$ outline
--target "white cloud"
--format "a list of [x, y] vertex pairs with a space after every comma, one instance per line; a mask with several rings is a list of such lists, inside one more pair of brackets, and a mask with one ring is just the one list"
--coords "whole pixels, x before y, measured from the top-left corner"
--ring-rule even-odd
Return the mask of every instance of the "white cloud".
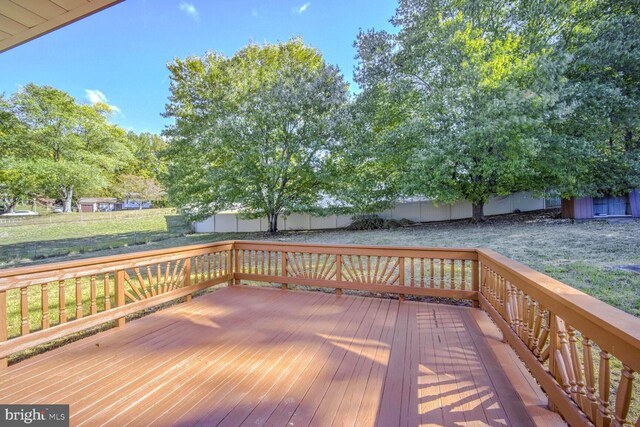
[[302, 5], [298, 7], [295, 7], [291, 10], [295, 13], [300, 15], [301, 14], [305, 12], [311, 4], [310, 2], [307, 2]]
[[86, 97], [91, 104], [102, 103], [108, 105], [114, 113], [121, 113], [120, 108], [114, 105], [110, 105], [106, 96], [99, 90], [85, 89], [85, 93]]
[[199, 20], [199, 15], [197, 10], [193, 4], [184, 1], [180, 3], [179, 7], [181, 11], [182, 11], [192, 18], [197, 21]]

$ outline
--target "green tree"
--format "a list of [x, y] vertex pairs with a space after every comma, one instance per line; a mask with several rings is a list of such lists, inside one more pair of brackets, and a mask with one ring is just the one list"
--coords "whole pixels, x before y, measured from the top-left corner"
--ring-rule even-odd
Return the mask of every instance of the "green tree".
[[493, 194], [505, 194], [539, 185], [534, 168], [545, 129], [545, 109], [554, 103], [555, 74], [545, 74], [548, 60], [545, 49], [528, 42], [517, 15], [511, 13], [518, 2], [468, 1], [408, 1], [402, 0], [392, 21], [401, 31], [396, 35], [372, 31], [360, 33], [357, 44], [361, 61], [355, 76], [367, 92], [383, 85], [411, 110], [395, 136], [411, 148], [402, 182], [405, 194], [423, 195], [446, 203], [463, 199], [473, 203], [473, 221], [483, 221], [483, 205]]
[[64, 212], [70, 212], [74, 195], [88, 194], [105, 188], [119, 165], [131, 161], [131, 155], [125, 143], [125, 132], [120, 128], [108, 123], [109, 107], [103, 104], [89, 105], [78, 104], [75, 99], [65, 92], [51, 87], [28, 84], [12, 96], [11, 101], [13, 113], [24, 129], [22, 144], [22, 149], [33, 159], [38, 159], [39, 175], [46, 178], [46, 190], [50, 195], [64, 199]]
[[304, 45], [300, 39], [294, 39], [282, 44], [249, 45], [230, 57], [214, 53], [175, 61], [168, 66], [171, 74], [171, 93], [165, 116], [175, 118], [175, 124], [165, 131], [169, 139], [167, 188], [171, 201], [181, 206], [193, 218], [204, 218], [222, 209], [235, 208], [248, 217], [268, 217], [270, 232], [276, 232], [278, 215], [308, 208], [317, 202], [326, 188], [328, 180], [326, 165], [329, 151], [335, 143], [336, 134], [334, 114], [346, 101], [347, 86], [337, 68], [326, 64], [318, 51]]
[[141, 176], [141, 177], [157, 179], [168, 171], [163, 157], [163, 154], [167, 147], [167, 143], [163, 137], [159, 135], [146, 132], [137, 133], [131, 131], [127, 133], [127, 143], [133, 155], [134, 160], [123, 167], [125, 174]]
[[13, 212], [15, 207], [20, 201], [34, 197], [40, 192], [43, 187], [43, 178], [40, 173], [42, 165], [39, 165], [37, 160], [25, 159], [20, 159], [13, 157], [2, 157], [0, 160], [0, 203], [4, 211], [9, 212]]
[[148, 201], [150, 202], [162, 200], [165, 194], [164, 190], [154, 178], [147, 178], [135, 175], [123, 175], [119, 177], [119, 185], [120, 193], [125, 199], [136, 200], [140, 202], [139, 209], [142, 209], [144, 203]]
[[339, 117], [341, 141], [332, 149], [330, 159], [331, 174], [338, 178], [331, 185], [329, 192], [340, 211], [356, 213], [377, 213], [389, 208], [396, 202], [401, 195], [403, 174], [405, 171], [411, 146], [406, 135], [402, 134], [402, 125], [407, 119], [411, 111], [404, 99], [400, 99], [383, 85], [378, 85], [362, 92], [342, 110]]
[[571, 9], [572, 14], [567, 14], [557, 46], [568, 58], [564, 73], [565, 83], [559, 92], [559, 100], [550, 120], [552, 131], [541, 157], [541, 169], [545, 181], [551, 183], [563, 197], [618, 195], [640, 186], [640, 18], [638, 14], [640, 3], [636, 1], [589, 1]]

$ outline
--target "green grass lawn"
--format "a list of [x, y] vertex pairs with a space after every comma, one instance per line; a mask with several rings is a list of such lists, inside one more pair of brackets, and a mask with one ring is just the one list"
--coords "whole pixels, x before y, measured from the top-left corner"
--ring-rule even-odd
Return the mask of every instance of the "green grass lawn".
[[[640, 265], [640, 221], [611, 224], [605, 221], [591, 221], [572, 224], [567, 221], [553, 219], [546, 215], [514, 215], [492, 218], [485, 224], [473, 225], [466, 222], [425, 224], [417, 227], [389, 230], [359, 231], [337, 230], [333, 231], [287, 232], [271, 235], [267, 233], [225, 233], [184, 235], [184, 228], [177, 233], [168, 229], [164, 216], [134, 220], [66, 225], [58, 224], [52, 229], [42, 226], [20, 226], [10, 231], [8, 227], [1, 228], [0, 265], [22, 265], [124, 253], [233, 239], [275, 240], [288, 242], [453, 247], [486, 247], [510, 257], [636, 316], [640, 316], [640, 274], [616, 269], [616, 265]], [[43, 258], [43, 254], [60, 251], [67, 256]], [[10, 255], [26, 249], [25, 254], [18, 261]], [[37, 256], [35, 260], [28, 252], [32, 249]]]
[[134, 212], [114, 212], [112, 217], [101, 214], [91, 214], [81, 222], [78, 214], [73, 214], [75, 219], [63, 215], [51, 216], [58, 221], [51, 223], [30, 223], [26, 221], [18, 225], [4, 226], [0, 227], [0, 269], [43, 259], [50, 263], [51, 257], [62, 256], [69, 256], [109, 249], [117, 249], [180, 236], [189, 231], [189, 227], [178, 217], [174, 215], [165, 216], [166, 210], [158, 210], [158, 212], [145, 212], [141, 217], [136, 217]]

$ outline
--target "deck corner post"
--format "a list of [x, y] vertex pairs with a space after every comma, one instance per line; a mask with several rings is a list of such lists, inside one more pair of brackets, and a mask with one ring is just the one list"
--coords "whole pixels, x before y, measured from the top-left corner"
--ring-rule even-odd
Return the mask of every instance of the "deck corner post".
[[479, 262], [476, 258], [476, 260], [472, 260], [472, 289], [476, 294], [476, 299], [472, 301], [472, 308], [479, 308], [479, 303], [480, 285], [480, 281]]
[[[125, 305], [125, 270], [117, 270], [115, 276], [115, 307], [121, 307]], [[123, 327], [125, 324], [125, 317], [124, 316], [116, 318], [116, 327]]]
[[[185, 259], [185, 262], [184, 266], [185, 274], [183, 286], [184, 288], [189, 287], [191, 284], [191, 273], [192, 275], [191, 266], [191, 258], [189, 257]], [[187, 294], [185, 297], [184, 302], [188, 302], [192, 300], [192, 294]], [[196, 267], [197, 269], [197, 265], [196, 263]]]
[[[7, 319], [6, 296], [6, 291], [0, 291], [0, 343], [7, 340]], [[7, 368], [8, 364], [8, 360], [5, 356], [4, 358], [0, 358], [0, 370]]]
[[[342, 277], [342, 255], [338, 254], [337, 256], [336, 254], [336, 273], [335, 278], [337, 282], [341, 282], [343, 280]], [[341, 297], [342, 293], [342, 288], [336, 288], [336, 295]]]
[[[398, 266], [399, 270], [398, 275], [398, 285], [404, 288], [405, 284], [405, 258], [403, 257], [399, 257], [398, 260]], [[405, 300], [405, 294], [401, 293], [400, 295], [399, 293], [399, 302], [404, 302]]]

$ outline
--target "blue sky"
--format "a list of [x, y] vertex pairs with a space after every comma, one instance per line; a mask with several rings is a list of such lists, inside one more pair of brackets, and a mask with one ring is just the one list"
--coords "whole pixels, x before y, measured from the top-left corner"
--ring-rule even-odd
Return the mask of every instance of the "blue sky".
[[284, 41], [300, 35], [306, 43], [320, 50], [328, 63], [338, 65], [348, 81], [352, 83], [355, 51], [353, 43], [360, 28], [392, 29], [388, 21], [395, 11], [397, 0], [317, 0], [313, 1], [205, 0], [127, 0], [110, 8], [20, 46], [0, 54], [0, 93], [11, 94], [30, 81], [39, 85], [50, 85], [68, 92], [82, 102], [105, 101], [116, 108], [112, 121], [130, 130], [160, 132], [170, 121], [160, 116], [167, 100], [169, 83], [166, 63], [172, 59], [202, 54], [209, 49], [231, 55], [251, 41], [259, 43]]

